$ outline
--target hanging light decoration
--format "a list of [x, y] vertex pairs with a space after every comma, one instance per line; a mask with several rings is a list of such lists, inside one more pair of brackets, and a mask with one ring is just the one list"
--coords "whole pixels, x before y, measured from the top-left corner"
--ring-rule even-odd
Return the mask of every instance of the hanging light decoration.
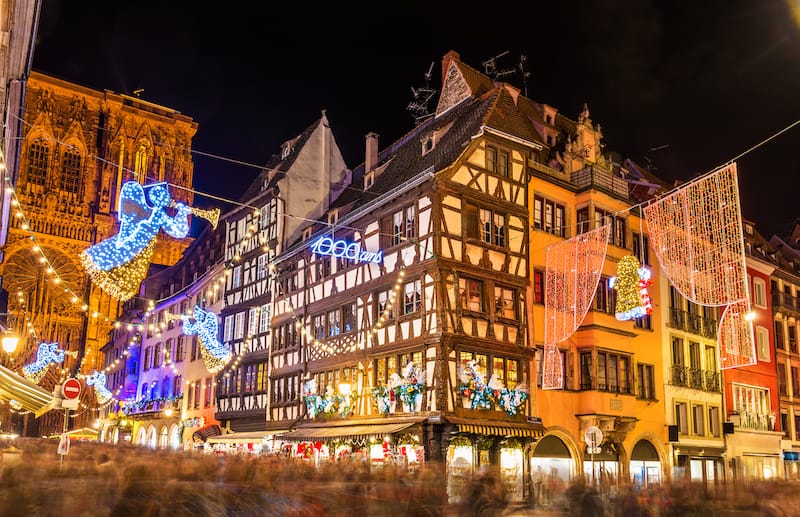
[[[186, 238], [189, 231], [188, 215], [193, 212], [190, 206], [173, 201], [165, 183], [157, 183], [144, 187], [135, 181], [128, 181], [121, 187], [118, 214], [120, 226], [118, 233], [84, 250], [80, 255], [81, 261], [94, 283], [112, 296], [124, 302], [136, 294], [150, 264], [158, 233], [163, 229], [169, 235], [178, 239]], [[170, 216], [166, 210], [169, 206], [176, 209], [176, 215]]]
[[219, 342], [217, 337], [218, 331], [218, 326], [217, 315], [213, 312], [196, 305], [194, 308], [192, 317], [185, 315], [180, 316], [183, 322], [183, 331], [185, 335], [197, 335], [201, 346], [201, 355], [203, 358], [205, 366], [210, 373], [216, 373], [223, 369], [232, 358], [232, 352], [230, 347]]
[[652, 312], [652, 302], [647, 288], [652, 284], [650, 269], [641, 265], [636, 256], [628, 255], [621, 258], [617, 265], [617, 275], [609, 280], [609, 285], [616, 290], [616, 302], [615, 315], [617, 319], [622, 321], [640, 318]]

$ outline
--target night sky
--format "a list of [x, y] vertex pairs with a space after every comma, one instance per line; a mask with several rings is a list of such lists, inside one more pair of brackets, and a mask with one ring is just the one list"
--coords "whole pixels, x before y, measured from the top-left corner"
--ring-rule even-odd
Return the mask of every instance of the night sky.
[[[425, 74], [434, 63], [430, 88], [440, 89], [442, 55], [453, 49], [472, 67], [485, 72], [483, 62], [498, 55], [497, 70], [512, 71], [504, 79], [526, 91], [530, 98], [550, 104], [574, 121], [586, 102], [594, 122], [601, 125], [607, 149], [654, 168], [655, 173], [668, 181], [693, 179], [735, 159], [738, 165], [743, 213], [765, 236], [788, 231], [800, 214], [796, 200], [800, 197], [800, 98], [800, 36], [797, 23], [798, 0], [664, 1], [626, 0], [482, 3], [400, 2], [343, 3], [273, 2], [233, 2], [202, 9], [199, 2], [142, 0], [134, 2], [44, 0], [32, 65], [35, 70], [100, 90], [129, 94], [143, 88], [142, 99], [181, 111], [200, 125], [194, 141], [196, 206], [220, 205], [201, 194], [237, 199], [280, 144], [313, 123], [324, 109], [348, 166], [355, 167], [364, 161], [364, 134], [376, 131], [383, 149], [413, 127], [411, 87], [426, 86]], [[519, 73], [521, 56], [525, 56], [527, 78]]]

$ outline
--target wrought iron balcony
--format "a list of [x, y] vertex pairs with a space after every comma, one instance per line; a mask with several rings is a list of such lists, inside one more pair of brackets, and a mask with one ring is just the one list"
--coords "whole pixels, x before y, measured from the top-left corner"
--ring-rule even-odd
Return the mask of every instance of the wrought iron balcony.
[[607, 193], [619, 196], [624, 199], [628, 199], [629, 195], [629, 185], [623, 178], [614, 176], [612, 172], [591, 166], [571, 174], [571, 182], [577, 187], [581, 189], [593, 187], [606, 191]]
[[778, 291], [772, 292], [772, 303], [773, 309], [783, 312], [787, 311], [800, 314], [800, 298]]

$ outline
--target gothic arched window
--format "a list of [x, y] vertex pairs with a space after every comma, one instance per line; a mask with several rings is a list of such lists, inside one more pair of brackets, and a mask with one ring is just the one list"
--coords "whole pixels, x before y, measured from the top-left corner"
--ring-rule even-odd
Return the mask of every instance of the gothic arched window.
[[49, 164], [50, 150], [48, 144], [42, 139], [38, 139], [30, 145], [28, 152], [28, 181], [40, 185], [45, 185]]
[[149, 157], [149, 149], [147, 145], [141, 142], [138, 146], [135, 156], [134, 172], [136, 181], [142, 184], [146, 183]]
[[63, 156], [61, 169], [60, 186], [61, 190], [68, 192], [75, 193], [79, 191], [82, 161], [80, 155], [76, 149], [72, 148], [65, 151]]

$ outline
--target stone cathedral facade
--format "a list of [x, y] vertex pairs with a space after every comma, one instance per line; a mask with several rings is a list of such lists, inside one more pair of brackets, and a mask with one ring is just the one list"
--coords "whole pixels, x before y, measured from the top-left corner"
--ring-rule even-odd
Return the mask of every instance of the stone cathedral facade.
[[[9, 172], [14, 188], [8, 233], [0, 265], [3, 289], [8, 293], [8, 321], [14, 330], [26, 333], [17, 349], [15, 361], [18, 367], [32, 359], [40, 342], [58, 342], [61, 349], [70, 351], [60, 369], [52, 367], [40, 385], [48, 390], [68, 375], [87, 374], [104, 366], [100, 351], [121, 309], [120, 302], [92, 285], [79, 259], [80, 251], [118, 232], [117, 212], [119, 191], [123, 182], [134, 179], [143, 184], [167, 181], [173, 200], [191, 204], [193, 177], [191, 145], [198, 124], [180, 112], [127, 95], [96, 90], [33, 71], [27, 81], [23, 116], [18, 121], [21, 137], [17, 147], [18, 169]], [[151, 264], [170, 266], [179, 260], [191, 239], [177, 240], [160, 234]], [[54, 410], [38, 420], [38, 435], [59, 430], [64, 416]], [[87, 425], [98, 415], [92, 411], [84, 411]], [[91, 409], [94, 398], [84, 393], [81, 398]], [[25, 418], [27, 428], [34, 420]]]

